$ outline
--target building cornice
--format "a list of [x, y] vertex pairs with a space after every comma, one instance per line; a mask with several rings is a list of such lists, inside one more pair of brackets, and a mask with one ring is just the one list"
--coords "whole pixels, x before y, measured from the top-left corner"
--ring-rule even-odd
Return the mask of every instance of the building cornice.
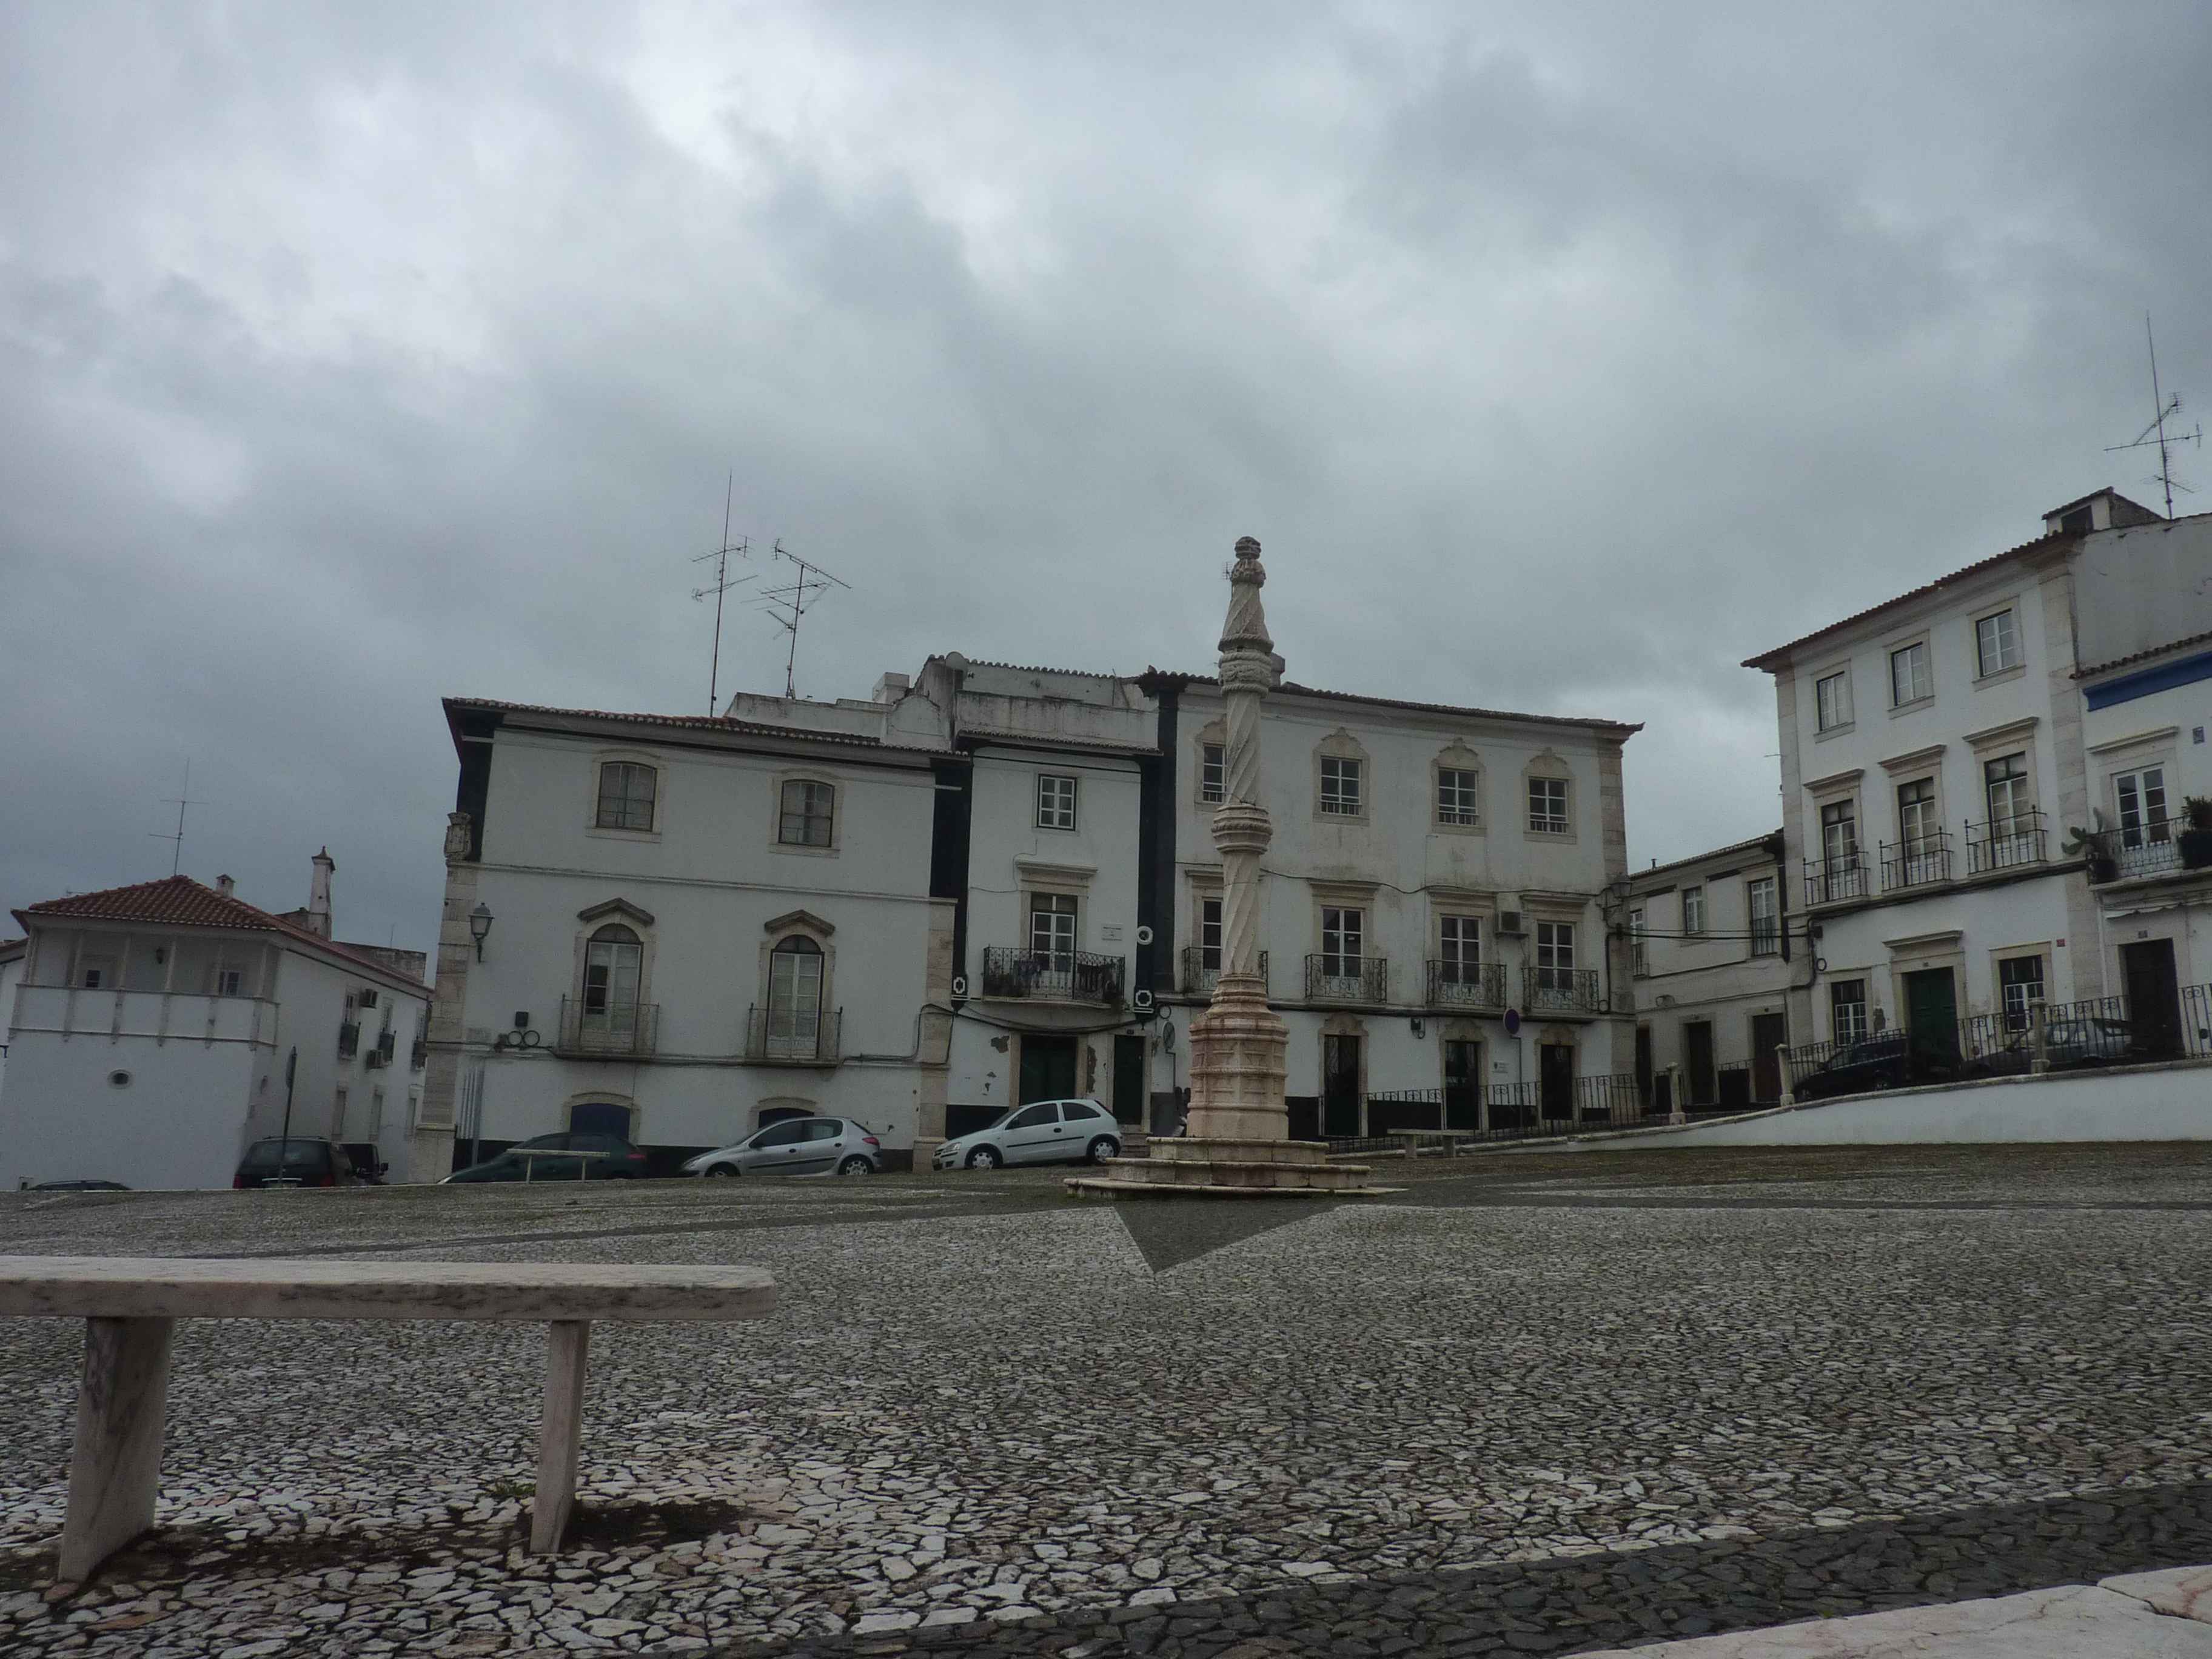
[[1915, 769], [1940, 760], [1948, 747], [1948, 744], [1941, 742], [1882, 759], [1878, 763], [1884, 770], [1893, 775], [1904, 770]]

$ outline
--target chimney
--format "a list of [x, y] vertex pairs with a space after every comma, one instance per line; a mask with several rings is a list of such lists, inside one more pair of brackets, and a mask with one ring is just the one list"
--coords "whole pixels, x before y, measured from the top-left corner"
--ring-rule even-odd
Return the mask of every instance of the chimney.
[[306, 925], [308, 930], [326, 939], [332, 936], [331, 896], [331, 879], [336, 866], [325, 847], [312, 860], [313, 871]]
[[901, 672], [887, 672], [881, 676], [875, 687], [872, 700], [878, 703], [895, 703], [905, 696], [910, 688], [909, 676]]
[[216, 890], [221, 896], [226, 898], [234, 897], [234, 880], [229, 874], [222, 874], [217, 877], [216, 884]]

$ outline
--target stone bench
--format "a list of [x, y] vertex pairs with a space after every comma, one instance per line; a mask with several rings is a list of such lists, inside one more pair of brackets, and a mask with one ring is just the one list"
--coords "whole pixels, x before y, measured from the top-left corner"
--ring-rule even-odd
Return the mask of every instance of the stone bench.
[[556, 1551], [573, 1508], [580, 1437], [582, 1398], [592, 1322], [726, 1322], [765, 1317], [777, 1304], [774, 1278], [759, 1267], [317, 1260], [183, 1260], [112, 1257], [0, 1256], [0, 1316], [84, 1317], [88, 1325], [58, 1577], [81, 1583], [110, 1554], [154, 1524], [173, 1328], [178, 1318], [546, 1322], [549, 1347], [530, 1548], [536, 1554]]

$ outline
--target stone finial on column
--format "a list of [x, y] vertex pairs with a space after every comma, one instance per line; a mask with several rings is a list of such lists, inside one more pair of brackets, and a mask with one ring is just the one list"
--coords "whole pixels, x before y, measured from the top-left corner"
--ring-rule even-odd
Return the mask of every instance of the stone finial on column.
[[469, 812], [455, 811], [449, 815], [444, 842], [444, 855], [448, 865], [465, 861], [469, 858], [472, 840], [472, 820]]

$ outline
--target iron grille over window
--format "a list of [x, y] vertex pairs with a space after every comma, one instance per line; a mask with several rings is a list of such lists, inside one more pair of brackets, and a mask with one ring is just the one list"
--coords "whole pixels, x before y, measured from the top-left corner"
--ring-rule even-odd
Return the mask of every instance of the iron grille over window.
[[605, 763], [600, 769], [597, 827], [644, 831], [653, 830], [657, 790], [657, 775], [651, 766], [628, 763]]
[[1774, 955], [1779, 951], [1779, 930], [1777, 882], [1773, 877], [1749, 880], [1747, 889], [1751, 935], [1751, 954], [1754, 957]]

